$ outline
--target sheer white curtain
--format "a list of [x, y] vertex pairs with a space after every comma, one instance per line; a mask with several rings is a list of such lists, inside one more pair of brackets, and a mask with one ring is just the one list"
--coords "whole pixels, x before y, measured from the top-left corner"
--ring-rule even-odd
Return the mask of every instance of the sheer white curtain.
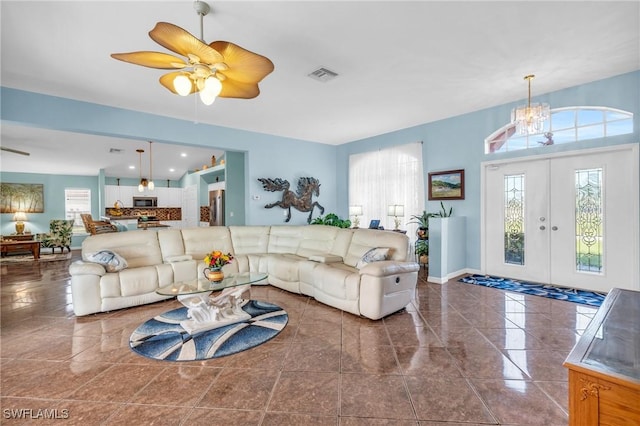
[[425, 207], [424, 192], [424, 183], [422, 159], [422, 142], [417, 142], [404, 145], [396, 146], [377, 151], [351, 155], [349, 159], [349, 206], [362, 205], [363, 214], [360, 218], [360, 227], [368, 227], [371, 219], [379, 219], [382, 226], [386, 229], [394, 229], [394, 217], [387, 216], [389, 205], [404, 205], [404, 216], [399, 216], [400, 224], [400, 229], [407, 230], [407, 234], [413, 241], [417, 225], [407, 225], [411, 216], [421, 214]]

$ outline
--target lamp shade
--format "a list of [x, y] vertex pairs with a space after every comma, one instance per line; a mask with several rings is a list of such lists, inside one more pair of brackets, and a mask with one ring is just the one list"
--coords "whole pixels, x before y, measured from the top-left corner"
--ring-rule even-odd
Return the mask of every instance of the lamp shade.
[[359, 216], [363, 215], [363, 210], [362, 205], [351, 205], [353, 206], [349, 206], [349, 215], [352, 216]]
[[28, 220], [25, 212], [19, 211], [20, 212], [16, 212], [13, 217], [13, 221], [19, 222]]
[[404, 216], [404, 206], [402, 205], [389, 205], [388, 208], [388, 216]]

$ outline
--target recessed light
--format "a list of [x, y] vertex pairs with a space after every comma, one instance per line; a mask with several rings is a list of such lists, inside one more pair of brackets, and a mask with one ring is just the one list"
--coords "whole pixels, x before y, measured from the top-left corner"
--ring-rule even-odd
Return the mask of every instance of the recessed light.
[[130, 165], [129, 168], [130, 169], [135, 169], [135, 166], [134, 165]]
[[181, 153], [181, 157], [187, 157], [187, 154], [185, 153]]
[[169, 170], [170, 172], [174, 172], [176, 170], [174, 168], [170, 168]]

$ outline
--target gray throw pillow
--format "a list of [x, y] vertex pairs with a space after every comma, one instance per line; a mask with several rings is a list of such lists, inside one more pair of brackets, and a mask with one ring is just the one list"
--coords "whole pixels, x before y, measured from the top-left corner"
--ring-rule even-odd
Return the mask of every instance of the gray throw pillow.
[[87, 261], [96, 263], [100, 264], [104, 266], [107, 272], [117, 272], [125, 269], [128, 265], [125, 259], [121, 256], [114, 252], [110, 250], [100, 250], [99, 252], [93, 253], [87, 255]]
[[370, 263], [378, 261], [387, 260], [390, 256], [390, 248], [379, 247], [377, 248], [373, 248], [367, 251], [358, 262], [356, 265], [356, 268], [359, 269]]

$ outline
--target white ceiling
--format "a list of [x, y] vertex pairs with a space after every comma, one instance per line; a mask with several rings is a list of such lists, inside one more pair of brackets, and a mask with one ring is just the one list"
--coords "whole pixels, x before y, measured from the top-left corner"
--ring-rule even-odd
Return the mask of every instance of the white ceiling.
[[[220, 99], [207, 108], [191, 97], [183, 98], [169, 93], [157, 80], [165, 72], [112, 60], [109, 53], [142, 50], [168, 52], [147, 36], [157, 21], [171, 22], [198, 36], [200, 24], [191, 1], [1, 1], [1, 82], [3, 86], [189, 120], [269, 134], [329, 144], [339, 144], [526, 98], [524, 75], [534, 73], [533, 96], [640, 69], [640, 1], [611, 2], [553, 1], [370, 1], [209, 1], [212, 12], [204, 18], [204, 41], [227, 40], [272, 59], [276, 70], [260, 83], [261, 95], [252, 100]], [[2, 170], [94, 175], [97, 169], [105, 168], [107, 176], [136, 177], [139, 171], [128, 172], [128, 164], [137, 162], [135, 148], [145, 148], [145, 142], [31, 129], [3, 124], [1, 145], [31, 152], [30, 158], [2, 152]], [[168, 146], [165, 152], [154, 144], [154, 178], [171, 178], [166, 171], [172, 162], [179, 166], [175, 148]], [[339, 73], [338, 78], [323, 84], [306, 75], [322, 66]], [[194, 161], [181, 167], [199, 168], [212, 154], [210, 149], [192, 148]], [[95, 156], [96, 149], [107, 150], [112, 146], [127, 150], [122, 156]]]

